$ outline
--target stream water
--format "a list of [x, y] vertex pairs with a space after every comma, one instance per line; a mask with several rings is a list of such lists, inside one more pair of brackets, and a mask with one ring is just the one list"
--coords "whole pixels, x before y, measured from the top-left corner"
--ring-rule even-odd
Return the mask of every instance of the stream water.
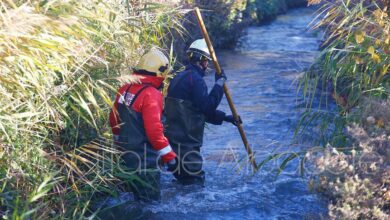
[[[162, 202], [154, 204], [124, 204], [112, 210], [117, 219], [233, 219], [286, 219], [319, 218], [326, 215], [326, 202], [313, 192], [309, 191], [307, 178], [302, 178], [299, 173], [299, 160], [291, 160], [280, 175], [276, 175], [277, 170], [282, 164], [280, 159], [267, 164], [255, 175], [245, 161], [245, 151], [237, 129], [233, 126], [225, 123], [221, 126], [207, 125], [202, 152], [205, 162], [206, 182], [205, 187], [183, 186], [177, 184], [169, 174], [162, 175]], [[257, 163], [272, 154], [280, 152], [298, 152], [310, 146], [310, 141], [294, 141], [294, 132], [304, 105], [296, 89], [296, 82], [303, 71], [311, 65], [318, 54], [319, 37], [314, 33], [307, 31], [307, 26], [313, 18], [314, 9], [302, 8], [292, 10], [278, 18], [269, 25], [248, 28], [234, 51], [219, 51], [217, 55], [228, 77], [228, 83], [235, 105], [244, 122], [244, 128], [253, 149], [256, 153]], [[227, 101], [223, 100], [219, 109], [229, 112]], [[210, 75], [206, 79], [211, 84], [214, 77]]]

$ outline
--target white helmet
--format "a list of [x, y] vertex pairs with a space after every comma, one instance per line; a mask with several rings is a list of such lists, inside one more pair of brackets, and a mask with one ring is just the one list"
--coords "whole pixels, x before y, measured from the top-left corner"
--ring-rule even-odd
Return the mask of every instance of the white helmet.
[[210, 53], [206, 43], [205, 39], [200, 39], [196, 40], [192, 43], [187, 51], [188, 57], [189, 55], [190, 60], [197, 61], [203, 60], [208, 59], [206, 60], [211, 60], [210, 55]]
[[168, 73], [170, 71], [169, 62], [168, 58], [158, 49], [153, 47], [150, 51], [143, 55], [137, 65], [134, 69], [137, 73], [147, 75], [162, 77], [165, 77]]

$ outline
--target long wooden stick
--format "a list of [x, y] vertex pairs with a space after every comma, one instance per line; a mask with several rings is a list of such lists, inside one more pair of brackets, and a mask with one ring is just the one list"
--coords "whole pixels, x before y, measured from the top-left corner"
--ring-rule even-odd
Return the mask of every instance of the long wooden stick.
[[[195, 8], [195, 13], [200, 27], [204, 38], [206, 42], [217, 73], [220, 75], [222, 71], [217, 59], [213, 46], [210, 39], [206, 28], [200, 11], [198, 7]], [[258, 170], [257, 165], [255, 161], [253, 153], [248, 141], [246, 135], [242, 126], [239, 122], [237, 126], [246, 150], [248, 154], [251, 163], [256, 172]], [[227, 86], [225, 82], [224, 87], [224, 92], [233, 115], [236, 121], [239, 121], [239, 117], [236, 109], [233, 102], [231, 95]]]

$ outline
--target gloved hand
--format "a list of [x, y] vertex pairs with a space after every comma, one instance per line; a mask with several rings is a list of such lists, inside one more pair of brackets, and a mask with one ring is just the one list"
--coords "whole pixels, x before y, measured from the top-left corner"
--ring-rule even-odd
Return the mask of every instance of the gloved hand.
[[178, 169], [179, 163], [177, 157], [175, 157], [175, 158], [168, 162], [167, 165], [168, 166], [167, 170], [170, 172], [174, 173], [178, 172], [179, 167]]
[[236, 126], [239, 124], [242, 124], [242, 121], [240, 116], [238, 116], [238, 121], [235, 120], [233, 115], [227, 115], [224, 117], [224, 121], [229, 122]]
[[226, 81], [227, 81], [227, 77], [224, 72], [224, 70], [221, 70], [221, 74], [218, 74], [216, 71], [215, 76], [215, 83], [221, 86], [223, 86]]

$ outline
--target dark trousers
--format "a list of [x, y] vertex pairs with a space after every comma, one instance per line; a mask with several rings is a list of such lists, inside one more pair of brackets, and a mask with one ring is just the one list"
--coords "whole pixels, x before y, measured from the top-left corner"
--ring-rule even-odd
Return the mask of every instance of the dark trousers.
[[179, 163], [180, 165], [178, 170], [174, 174], [175, 178], [181, 183], [185, 185], [194, 184], [204, 185], [205, 178], [205, 174], [202, 169], [203, 159], [200, 153], [200, 147], [189, 147], [181, 145], [175, 145], [175, 143], [172, 147], [177, 154], [179, 159]]

